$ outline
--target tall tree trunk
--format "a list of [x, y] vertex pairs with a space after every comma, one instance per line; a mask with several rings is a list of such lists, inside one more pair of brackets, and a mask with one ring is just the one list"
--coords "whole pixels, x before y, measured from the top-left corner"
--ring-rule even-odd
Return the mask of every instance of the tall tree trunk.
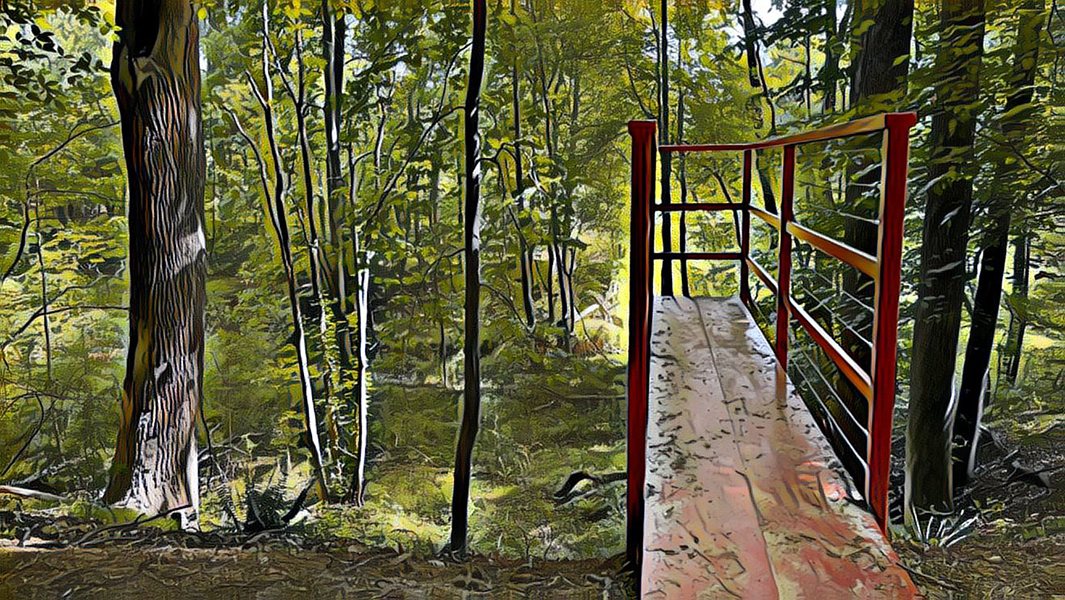
[[[659, 145], [668, 144], [670, 131], [669, 93], [669, 65], [668, 0], [661, 0], [660, 40], [659, 47], [660, 88], [659, 115]], [[661, 204], [671, 204], [671, 153], [661, 153], [660, 157], [661, 167]], [[674, 295], [672, 260], [662, 260], [661, 279], [661, 295], [670, 296]], [[661, 212], [661, 231], [663, 252], [672, 252], [672, 213]]]
[[[1018, 191], [1009, 186], [1018, 169], [1016, 162], [999, 161], [992, 180], [988, 225], [983, 237], [980, 267], [977, 288], [973, 303], [972, 322], [965, 355], [954, 433], [954, 486], [959, 487], [967, 483], [974, 473], [982, 417], [988, 394], [991, 358], [997, 326], [1005, 268], [1011, 217], [1015, 205], [1014, 195]], [[1016, 146], [1022, 142], [1032, 112], [1033, 87], [1038, 61], [1040, 38], [1045, 16], [1044, 0], [1027, 0], [1019, 7], [1010, 91], [999, 124], [1002, 134]]]
[[206, 162], [201, 120], [199, 34], [195, 5], [185, 0], [118, 0], [115, 17], [119, 32], [113, 51], [111, 78], [120, 113], [129, 192], [130, 335], [119, 432], [105, 502], [119, 502], [148, 514], [187, 507], [183, 519], [194, 527], [198, 508], [198, 467], [195, 425], [202, 399], [206, 257], [203, 211]]
[[757, 54], [757, 48], [756, 25], [754, 19], [753, 10], [751, 4], [751, 0], [742, 0], [742, 15], [744, 35], [744, 41], [745, 53], [747, 58], [748, 76], [751, 87], [760, 87], [762, 80], [759, 71], [759, 62]]
[[[564, 290], [566, 295], [564, 306], [566, 311], [564, 327], [567, 335], [564, 341], [564, 346], [567, 352], [571, 350], [572, 338], [571, 334], [575, 331], [577, 315], [576, 298], [573, 275], [575, 270], [577, 248], [574, 242], [574, 195], [575, 191], [572, 177], [566, 176], [564, 184], [564, 194], [565, 202], [561, 223], [564, 240], [559, 249], [559, 255], [562, 267], [559, 274], [563, 277], [560, 288]], [[581, 82], [578, 64], [573, 62], [573, 72], [570, 78], [573, 97], [572, 101], [569, 128], [571, 132], [577, 130], [580, 112]], [[567, 154], [572, 157], [577, 155], [576, 138], [570, 135], [567, 144]]]
[[45, 242], [41, 230], [40, 207], [39, 195], [36, 195], [34, 203], [36, 248], [40, 278], [41, 303], [43, 334], [46, 364], [46, 381], [51, 383], [53, 375], [52, 354], [51, 325], [49, 313], [49, 307], [47, 277], [47, 272], [43, 247]]
[[480, 202], [481, 174], [479, 120], [481, 87], [484, 73], [487, 18], [486, 0], [473, 0], [472, 13], [472, 42], [468, 75], [468, 84], [464, 109], [464, 139], [466, 186], [464, 241], [465, 273], [465, 315], [463, 412], [456, 451], [452, 504], [452, 527], [449, 548], [452, 553], [461, 555], [466, 553], [468, 533], [468, 507], [472, 468], [472, 455], [479, 426], [481, 398], [480, 347], [480, 264], [482, 216]]
[[323, 0], [321, 9], [322, 27], [323, 56], [326, 64], [324, 73], [325, 87], [323, 114], [325, 124], [327, 184], [328, 196], [333, 204], [342, 204], [345, 185], [342, 170], [339, 130], [341, 123], [344, 77], [346, 25], [343, 16], [336, 17], [332, 10], [330, 0]]
[[[430, 159], [429, 203], [431, 207], [431, 231], [435, 231], [439, 222], [440, 196], [439, 192], [441, 169], [437, 156]], [[449, 385], [447, 365], [448, 350], [445, 324], [445, 311], [442, 310], [437, 322], [438, 332], [438, 347], [437, 352], [442, 386], [447, 389]], [[434, 273], [434, 293], [437, 298], [441, 298], [440, 282]]]
[[332, 10], [330, 0], [323, 0], [321, 9], [323, 54], [325, 60], [324, 77], [325, 81], [323, 111], [326, 140], [326, 204], [328, 220], [328, 246], [324, 254], [323, 267], [327, 272], [330, 311], [333, 315], [334, 334], [338, 352], [340, 394], [350, 408], [351, 402], [348, 396], [353, 385], [351, 371], [353, 360], [353, 352], [349, 319], [348, 283], [350, 276], [346, 259], [346, 238], [343, 225], [344, 205], [346, 183], [343, 176], [339, 133], [342, 111], [346, 26], [344, 16], [336, 17]]
[[[760, 87], [765, 101], [769, 110], [769, 124], [768, 137], [776, 136], [776, 109], [770, 94], [768, 85], [758, 52], [758, 34], [755, 24], [750, 0], [743, 0], [743, 17], [744, 39], [747, 56], [750, 84], [754, 87]], [[755, 165], [762, 193], [764, 210], [775, 214], [777, 210], [770, 170], [773, 166], [770, 161], [761, 159], [767, 155], [764, 151], [755, 150]], [[771, 247], [775, 247], [776, 240], [771, 240]]]
[[[515, 197], [519, 216], [518, 223], [523, 230], [529, 222], [525, 215], [525, 203], [524, 194], [525, 186], [520, 142], [521, 134], [521, 120], [518, 61], [516, 48], [513, 48], [515, 58], [512, 65], [511, 82], [513, 117], [514, 140], [515, 180]], [[527, 326], [532, 329], [536, 322], [531, 271], [533, 262], [532, 248], [527, 245], [523, 232], [519, 230], [519, 264], [524, 314]], [[510, 12], [512, 16], [516, 16], [516, 0], [511, 0]]]
[[556, 325], [556, 319], [554, 297], [554, 273], [556, 261], [556, 254], [554, 250], [554, 243], [548, 249], [548, 258], [546, 284], [546, 292], [548, 307], [548, 320], [552, 325]]
[[[368, 425], [368, 370], [369, 356], [368, 349], [370, 330], [370, 288], [372, 281], [370, 266], [371, 253], [362, 251], [358, 229], [354, 219], [348, 219], [355, 273], [355, 305], [356, 325], [354, 345], [353, 349], [356, 368], [352, 395], [357, 428], [356, 435], [350, 438], [349, 450], [355, 457], [354, 473], [352, 474], [346, 500], [361, 506], [364, 500], [365, 480], [365, 469], [367, 458], [369, 432]], [[348, 170], [349, 174], [348, 197], [348, 206], [354, 209], [356, 197], [355, 159], [349, 145], [348, 152]]]
[[[350, 449], [355, 456], [355, 463], [348, 494], [348, 500], [361, 507], [364, 502], [365, 480], [369, 432], [368, 425], [368, 388], [367, 384], [368, 374], [368, 326], [370, 318], [369, 301], [370, 297], [371, 273], [368, 264], [357, 268], [355, 282], [356, 310], [356, 329], [355, 344], [357, 364], [353, 392], [357, 424], [357, 434]], [[357, 235], [353, 232], [353, 246], [357, 257], [360, 249]]]
[[1030, 259], [1030, 245], [1029, 234], [1022, 225], [1021, 232], [1015, 237], [1014, 248], [1014, 262], [1013, 267], [1014, 289], [1013, 294], [1017, 306], [1012, 313], [1014, 322], [1007, 340], [1007, 381], [1011, 386], [1015, 386], [1019, 373], [1022, 356], [1023, 342], [1027, 323]]
[[291, 340], [296, 357], [306, 437], [305, 442], [311, 456], [311, 464], [321, 499], [327, 502], [330, 498], [328, 483], [324, 470], [317, 416], [309, 366], [302, 312], [300, 308], [297, 279], [292, 255], [285, 200], [287, 191], [286, 172], [277, 138], [273, 110], [273, 91], [269, 67], [268, 55], [269, 7], [263, 4], [262, 70], [263, 88], [259, 87], [251, 73], [246, 73], [249, 85], [263, 112], [265, 130], [271, 154], [271, 161], [274, 171], [274, 185], [271, 193], [265, 162], [257, 145], [241, 126], [234, 113], [230, 112], [239, 132], [251, 148], [259, 165], [260, 177], [276, 238], [286, 282], [293, 332]]
[[823, 67], [819, 73], [823, 90], [822, 112], [827, 113], [834, 112], [836, 105], [836, 84], [838, 76], [839, 62], [839, 55], [836, 48], [837, 40], [837, 19], [836, 14], [837, 4], [836, 0], [824, 0], [824, 55]]
[[933, 119], [931, 134], [930, 188], [926, 200], [913, 339], [906, 458], [906, 520], [911, 525], [922, 511], [953, 511], [952, 487], [951, 440], [955, 410], [953, 385], [966, 273], [966, 257], [973, 189], [972, 149], [977, 116], [974, 107], [979, 97], [984, 27], [984, 0], [943, 0], [940, 6], [942, 31], [936, 64], [939, 76], [936, 87], [939, 109]]
[[[878, 3], [867, 0], [857, 0], [851, 27], [862, 32], [856, 41], [859, 50], [852, 66], [850, 102], [860, 116], [883, 110], [883, 96], [890, 94], [901, 96], [906, 90], [910, 64], [909, 52], [912, 35], [914, 0], [884, 0]], [[876, 255], [877, 226], [857, 219], [845, 219], [844, 241], [853, 247]], [[860, 202], [863, 190], [879, 182], [879, 171], [873, 170], [860, 178], [857, 174], [868, 165], [856, 165], [848, 169], [845, 210], [853, 207]], [[844, 276], [844, 291], [857, 297], [872, 301], [872, 285], [854, 270], [848, 269]], [[852, 341], [844, 346], [854, 353], [861, 364], [868, 364], [869, 347], [862, 349]]]
[[[885, 98], [892, 96], [902, 97], [906, 92], [910, 61], [909, 55], [913, 23], [914, 0], [885, 0], [878, 2], [858, 0], [853, 9], [851, 26], [854, 31], [861, 31], [853, 42], [860, 47], [853, 62], [850, 85], [851, 108], [862, 116], [883, 110]], [[872, 280], [854, 269], [844, 267], [842, 274], [844, 296], [855, 300], [840, 307], [837, 317], [842, 327], [840, 335], [841, 344], [860, 366], [869, 371], [871, 364], [871, 348], [867, 338], [871, 339], [872, 313], [858, 304], [873, 307], [874, 286]], [[877, 204], [865, 192], [879, 186], [880, 169], [868, 169], [869, 165], [859, 161], [846, 167], [843, 210], [861, 217], [876, 218]], [[875, 223], [855, 218], [845, 218], [843, 238], [848, 245], [875, 256], [878, 231]], [[844, 377], [838, 377], [837, 394], [853, 412], [867, 401]]]
[[[317, 335], [320, 347], [320, 366], [322, 370], [322, 389], [326, 415], [325, 422], [329, 443], [326, 450], [330, 463], [339, 461], [340, 433], [337, 421], [340, 410], [336, 403], [335, 393], [340, 384], [335, 379], [338, 369], [334, 361], [336, 350], [332, 345], [336, 340], [329, 337], [329, 325], [325, 310], [326, 299], [321, 284], [326, 281], [326, 289], [332, 289], [331, 279], [327, 281], [329, 270], [318, 231], [317, 220], [321, 218], [320, 207], [316, 208], [312, 165], [313, 157], [307, 128], [306, 73], [302, 50], [302, 34], [297, 30], [295, 44], [295, 51], [298, 67], [295, 89], [291, 84], [283, 64], [277, 63], [277, 68], [293, 105], [297, 127], [297, 139], [301, 161], [307, 228], [307, 249], [311, 290], [310, 306], [313, 317], [317, 324]], [[264, 29], [263, 35], [267, 36], [269, 32]]]
[[[688, 197], [688, 187], [686, 175], [686, 154], [680, 154], [679, 172], [680, 204], [686, 204]], [[683, 90], [679, 93], [678, 102], [677, 131], [677, 140], [679, 144], [684, 142], [685, 98]], [[682, 257], [679, 261], [681, 280], [681, 286], [682, 296], [691, 297], [689, 275], [688, 260]], [[679, 231], [679, 251], [683, 253], [687, 251], [687, 222], [686, 213], [682, 212], [680, 216]]]
[[[566, 339], [563, 343], [568, 343], [569, 331], [567, 327], [567, 318], [569, 311], [566, 303], [568, 298], [565, 288], [564, 262], [562, 258], [561, 225], [559, 219], [557, 187], [550, 183], [548, 192], [549, 210], [549, 225], [552, 242], [549, 249], [548, 276], [548, 305], [549, 321], [554, 325], [560, 325], [566, 332]], [[555, 165], [556, 157], [554, 140], [557, 127], [552, 118], [553, 114], [548, 90], [549, 84], [543, 57], [543, 51], [539, 38], [536, 39], [540, 93], [544, 114], [545, 145], [551, 165]], [[553, 284], [553, 275], [558, 274], [559, 319], [555, 319]], [[535, 5], [529, 2], [530, 15], [534, 23], [537, 23], [537, 16], [534, 10]]]

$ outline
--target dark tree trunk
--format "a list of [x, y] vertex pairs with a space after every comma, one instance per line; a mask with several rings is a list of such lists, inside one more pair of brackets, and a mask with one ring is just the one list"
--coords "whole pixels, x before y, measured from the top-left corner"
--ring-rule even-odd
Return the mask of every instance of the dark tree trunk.
[[[670, 118], [669, 107], [669, 64], [668, 1], [662, 0], [661, 5], [660, 38], [659, 49], [660, 84], [661, 95], [659, 105], [659, 144], [664, 145], [669, 143]], [[671, 155], [663, 152], [660, 156], [661, 170], [661, 204], [671, 204]], [[674, 295], [672, 260], [663, 260], [661, 271], [661, 295], [670, 296]], [[661, 225], [662, 247], [664, 252], [672, 252], [672, 213], [665, 212], [661, 213]]]
[[1030, 245], [1028, 234], [1022, 226], [1022, 231], [1016, 236], [1014, 244], [1014, 262], [1013, 267], [1014, 289], [1013, 295], [1018, 306], [1014, 309], [1012, 317], [1013, 321], [1007, 341], [1007, 380], [1011, 387], [1015, 385], [1019, 374], [1022, 355], [1023, 342], [1027, 323], [1027, 304], [1029, 287]]
[[[988, 394], [991, 358], [997, 326], [1005, 268], [1011, 217], [1014, 206], [1014, 190], [1009, 186], [1018, 169], [1016, 163], [997, 162], [992, 182], [988, 226], [983, 238], [978, 282], [973, 304], [972, 322], [965, 355], [954, 433], [954, 487], [963, 486], [974, 474], [981, 421]], [[1043, 0], [1028, 0], [1019, 8], [1010, 90], [999, 125], [1005, 138], [1020, 143], [1032, 112], [1033, 87], [1039, 52], [1040, 37], [1045, 16]]]
[[[518, 223], [522, 229], [529, 223], [525, 215], [525, 202], [523, 193], [525, 189], [523, 166], [520, 141], [521, 135], [521, 119], [518, 63], [516, 49], [514, 49], [515, 55], [512, 67], [511, 80], [512, 104], [513, 110], [515, 177], [515, 195], [518, 212]], [[527, 326], [532, 329], [536, 322], [531, 271], [533, 262], [532, 248], [527, 245], [523, 231], [518, 231], [520, 281], [522, 290], [523, 308]], [[511, 0], [511, 14], [516, 15], [516, 0]]]
[[[853, 10], [851, 24], [855, 31], [868, 25], [854, 42], [860, 47], [852, 66], [850, 89], [851, 108], [861, 115], [881, 111], [885, 97], [891, 95], [901, 98], [906, 90], [910, 63], [909, 54], [912, 29], [914, 0], [885, 0], [879, 3], [868, 0], [859, 0]], [[874, 285], [871, 279], [852, 268], [845, 268], [841, 270], [844, 295], [856, 300], [840, 308], [838, 317], [841, 327], [840, 342], [856, 362], [868, 371], [871, 365], [871, 349], [866, 338], [871, 339], [872, 313], [858, 306], [859, 302], [869, 307], [873, 306]], [[861, 161], [846, 168], [843, 210], [861, 217], [875, 218], [875, 200], [863, 194], [879, 184], [880, 171]], [[844, 243], [875, 256], [878, 228], [874, 223], [847, 217], [844, 221]], [[838, 396], [853, 410], [867, 401], [841, 376], [837, 385]]]
[[973, 106], [978, 101], [984, 26], [983, 0], [943, 0], [940, 7], [942, 31], [937, 59], [938, 79], [936, 89], [939, 107], [932, 124], [929, 178], [937, 182], [927, 191], [914, 328], [907, 435], [906, 470], [906, 520], [911, 524], [920, 511], [953, 511], [951, 438], [954, 418], [954, 376], [966, 274], [966, 257], [973, 189], [972, 150], [977, 115]]
[[327, 192], [332, 204], [341, 204], [343, 197], [344, 183], [341, 158], [341, 147], [339, 139], [339, 129], [341, 125], [343, 83], [344, 71], [346, 27], [344, 17], [335, 17], [329, 0], [323, 0], [322, 5], [323, 54], [325, 61], [325, 94], [323, 110], [325, 126], [326, 146]]
[[[561, 228], [556, 187], [551, 183], [548, 193], [550, 224], [551, 244], [548, 250], [549, 259], [548, 266], [548, 310], [549, 322], [566, 330], [566, 344], [568, 340], [567, 316], [568, 312], [564, 269], [562, 255]], [[549, 84], [542, 51], [539, 40], [537, 40], [537, 52], [541, 102], [544, 110], [545, 147], [551, 164], [555, 165], [556, 160], [554, 132], [557, 126], [553, 123], [550, 99], [548, 90]], [[553, 277], [556, 272], [558, 276], [559, 317], [556, 321], [554, 302]], [[537, 22], [536, 12], [531, 12], [533, 22]], [[534, 6], [531, 2], [529, 6], [530, 12]]]
[[836, 102], [839, 63], [839, 55], [836, 48], [838, 36], [836, 14], [837, 4], [836, 0], [824, 0], [824, 31], [825, 41], [823, 66], [820, 72], [821, 85], [823, 89], [822, 112], [827, 113], [835, 112]]
[[[565, 193], [566, 202], [563, 223], [565, 242], [560, 251], [560, 255], [564, 260], [565, 288], [567, 296], [567, 306], [566, 333], [565, 346], [567, 351], [571, 350], [571, 334], [575, 331], [577, 315], [577, 301], [573, 275], [575, 270], [576, 257], [578, 248], [574, 241], [575, 188], [572, 177], [566, 176]], [[579, 66], [574, 62], [571, 79], [573, 96], [570, 123], [570, 132], [577, 131], [580, 112], [581, 84]], [[568, 155], [572, 157], [577, 154], [577, 142], [575, 136], [569, 135]]]
[[[753, 16], [750, 0], [743, 0], [743, 18], [744, 36], [750, 83], [753, 87], [761, 88], [763, 97], [769, 109], [769, 124], [768, 137], [776, 136], [776, 110], [772, 100], [758, 52], [758, 34]], [[774, 166], [769, 160], [761, 160], [767, 155], [764, 151], [755, 150], [755, 166], [762, 192], [764, 210], [775, 214], [777, 210], [770, 169]], [[775, 247], [776, 241], [772, 240], [771, 247]]]
[[[909, 54], [912, 31], [914, 0], [885, 0], [878, 3], [867, 0], [857, 0], [852, 26], [856, 28], [866, 27], [868, 19], [873, 21], [858, 38], [859, 51], [853, 65], [850, 86], [850, 103], [861, 116], [882, 110], [882, 104], [869, 102], [890, 93], [901, 97], [906, 89], [910, 63]], [[844, 241], [853, 247], [875, 255], [876, 249], [877, 227], [871, 223], [855, 219], [845, 219]], [[845, 210], [850, 210], [860, 202], [863, 190], [879, 182], [879, 171], [875, 170], [859, 178], [855, 175], [867, 165], [858, 165], [848, 169]], [[844, 274], [844, 289], [847, 293], [872, 302], [872, 284], [849, 268]], [[867, 346], [863, 349], [852, 341], [844, 346], [855, 353], [860, 363], [867, 366], [869, 351]]]
[[348, 270], [343, 223], [345, 183], [342, 168], [339, 134], [341, 119], [346, 27], [344, 17], [336, 18], [332, 12], [329, 0], [323, 0], [322, 7], [323, 55], [325, 59], [325, 91], [323, 111], [326, 137], [326, 205], [328, 217], [328, 247], [323, 264], [329, 284], [330, 308], [333, 316], [340, 368], [339, 377], [343, 395], [351, 386], [352, 346], [350, 328], [348, 324]]
[[[680, 154], [679, 172], [680, 204], [686, 204], [688, 197], [688, 187], [686, 175], [686, 154]], [[684, 143], [684, 125], [685, 115], [684, 92], [680, 91], [678, 99], [677, 134], [677, 143]], [[691, 297], [689, 277], [688, 260], [682, 257], [679, 261], [681, 280], [681, 286], [682, 296]], [[687, 222], [686, 213], [682, 212], [680, 216], [679, 229], [679, 251], [683, 253], [687, 251]]]
[[258, 164], [262, 189], [268, 205], [272, 227], [278, 242], [278, 248], [286, 282], [293, 332], [290, 338], [296, 357], [305, 429], [304, 442], [311, 455], [311, 464], [317, 484], [320, 498], [324, 501], [330, 500], [328, 483], [323, 466], [323, 461], [318, 429], [318, 421], [309, 366], [302, 312], [300, 306], [297, 281], [292, 253], [285, 201], [287, 190], [286, 170], [277, 138], [273, 109], [273, 90], [269, 65], [269, 8], [263, 4], [261, 74], [264, 82], [261, 88], [252, 75], [247, 73], [248, 83], [263, 113], [264, 126], [271, 155], [271, 164], [274, 170], [274, 184], [271, 190], [266, 164], [258, 146], [246, 132], [233, 112], [227, 109], [239, 132], [253, 152]]
[[852, 67], [851, 92], [851, 107], [858, 107], [864, 101], [878, 95], [905, 90], [910, 64], [909, 53], [912, 36], [914, 0], [857, 0], [851, 27], [864, 30], [857, 41], [860, 49]]
[[452, 527], [449, 550], [458, 555], [466, 553], [468, 532], [468, 507], [472, 470], [472, 456], [479, 426], [481, 398], [480, 363], [480, 263], [482, 219], [480, 201], [481, 172], [479, 122], [481, 86], [484, 72], [487, 18], [486, 0], [473, 0], [472, 15], [472, 41], [464, 115], [464, 129], [466, 189], [464, 239], [465, 275], [465, 297], [464, 382], [463, 411], [456, 452], [452, 504]]
[[186, 507], [187, 523], [195, 525], [198, 506], [198, 469], [195, 425], [202, 399], [206, 254], [203, 218], [205, 159], [201, 118], [199, 36], [195, 5], [185, 0], [138, 1], [119, 0], [115, 11], [120, 34], [114, 46], [111, 77], [122, 121], [122, 134], [130, 196], [129, 210], [130, 334], [120, 425], [110, 480], [103, 499], [109, 503], [121, 502], [144, 513], [154, 513]]

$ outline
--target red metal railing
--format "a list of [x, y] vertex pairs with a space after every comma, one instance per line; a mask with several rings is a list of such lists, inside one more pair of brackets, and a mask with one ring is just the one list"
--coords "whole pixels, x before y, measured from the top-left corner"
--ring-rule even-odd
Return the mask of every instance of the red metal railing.
[[[645, 462], [648, 409], [650, 333], [653, 303], [653, 261], [679, 259], [738, 260], [740, 268], [740, 298], [749, 309], [753, 306], [749, 282], [750, 273], [755, 274], [776, 297], [775, 354], [783, 372], [787, 373], [789, 329], [794, 319], [868, 402], [867, 442], [864, 456], [858, 456], [864, 469], [864, 497], [882, 530], [886, 530], [892, 416], [895, 394], [897, 336], [904, 208], [907, 191], [909, 133], [916, 121], [915, 113], [887, 113], [803, 133], [751, 143], [656, 146], [654, 121], [633, 121], [628, 124], [632, 140], [631, 220], [628, 394], [628, 437], [627, 544], [630, 561], [639, 563], [644, 515]], [[874, 133], [882, 133], [879, 218], [876, 257], [804, 226], [796, 220], [793, 206], [796, 147], [805, 144]], [[869, 276], [874, 282], [872, 354], [867, 371], [791, 296], [792, 251], [795, 238]], [[656, 153], [743, 152], [742, 203], [654, 204]], [[740, 252], [709, 252], [687, 253], [654, 251], [654, 213], [680, 211], [741, 211]], [[751, 181], [756, 149], [783, 148], [780, 208], [776, 215], [751, 205]], [[775, 279], [750, 253], [751, 214], [778, 230], [778, 274]]]

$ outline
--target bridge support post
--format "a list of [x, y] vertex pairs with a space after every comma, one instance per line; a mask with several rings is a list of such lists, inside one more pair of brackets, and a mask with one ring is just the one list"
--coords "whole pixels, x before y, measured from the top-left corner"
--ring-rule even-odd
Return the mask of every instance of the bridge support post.
[[882, 531], [887, 533], [888, 517], [887, 497], [891, 452], [891, 433], [896, 387], [896, 368], [901, 262], [905, 203], [907, 196], [907, 182], [909, 143], [909, 132], [916, 122], [916, 116], [912, 113], [886, 115], [881, 154], [882, 164], [877, 255], [878, 271], [875, 283], [874, 318], [872, 337], [874, 341], [871, 360], [872, 399], [869, 413], [867, 496], [870, 507]]
[[648, 413], [651, 320], [653, 304], [652, 282], [653, 278], [652, 252], [653, 248], [653, 229], [652, 212], [657, 152], [655, 139], [656, 123], [652, 121], [630, 121], [628, 128], [632, 142], [630, 237], [630, 255], [629, 270], [630, 284], [627, 392], [627, 504], [626, 553], [629, 565], [634, 569], [638, 582], [643, 542], [646, 464], [646, 437]]
[[780, 213], [777, 306], [775, 337], [775, 352], [782, 371], [786, 376], [787, 370], [788, 338], [790, 315], [790, 291], [792, 238], [788, 230], [788, 224], [795, 220], [793, 206], [795, 155], [795, 145], [786, 145], [783, 149], [783, 156]]

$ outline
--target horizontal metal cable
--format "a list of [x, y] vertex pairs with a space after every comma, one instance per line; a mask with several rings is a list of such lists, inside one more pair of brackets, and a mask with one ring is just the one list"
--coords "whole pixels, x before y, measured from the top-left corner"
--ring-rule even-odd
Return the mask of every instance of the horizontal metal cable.
[[[813, 398], [816, 407], [822, 412], [830, 428], [834, 430], [835, 436], [841, 440], [853, 459], [857, 460], [863, 468], [867, 468], [867, 462], [864, 453], [859, 453], [854, 447], [853, 443], [839, 425], [831, 411], [818, 394], [814, 391], [809, 379], [805, 373], [800, 369], [795, 369], [795, 372], [799, 374]], [[807, 407], [812, 404], [807, 400]]]
[[850, 408], [842, 399], [835, 390], [835, 386], [826, 378], [822, 370], [797, 343], [789, 351], [789, 356], [793, 352], [798, 356], [807, 362], [816, 373], [839, 405], [843, 408], [843, 411], [849, 419], [850, 423], [868, 439], [868, 431], [866, 425], [859, 421]]

